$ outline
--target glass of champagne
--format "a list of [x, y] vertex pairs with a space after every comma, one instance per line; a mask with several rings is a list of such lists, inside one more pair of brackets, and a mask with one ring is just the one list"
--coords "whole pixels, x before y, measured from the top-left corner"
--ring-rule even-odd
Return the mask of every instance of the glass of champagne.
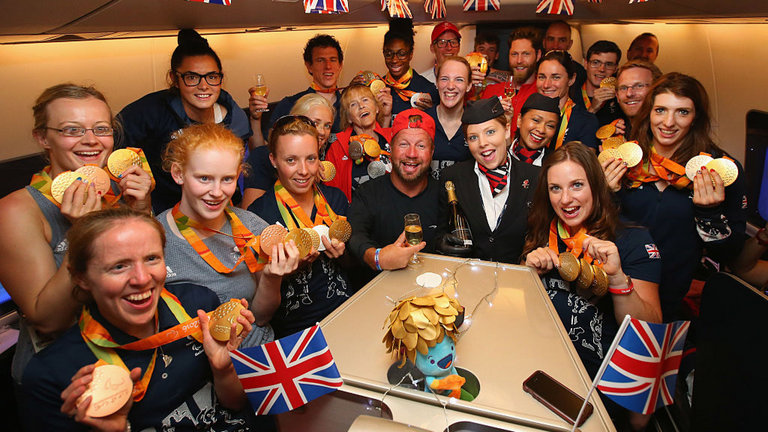
[[[267, 88], [263, 75], [259, 73], [255, 75], [255, 79], [254, 92], [257, 95], [262, 96], [266, 96]], [[269, 109], [259, 109], [258, 112], [264, 112], [269, 111]]]
[[515, 86], [513, 81], [510, 79], [506, 84], [505, 82], [504, 93], [504, 98], [510, 100], [515, 96], [516, 92]]
[[[406, 242], [412, 245], [419, 245], [423, 240], [423, 233], [419, 215], [415, 213], [409, 213], [404, 216], [405, 234]], [[415, 252], [409, 263], [413, 265], [422, 263]]]

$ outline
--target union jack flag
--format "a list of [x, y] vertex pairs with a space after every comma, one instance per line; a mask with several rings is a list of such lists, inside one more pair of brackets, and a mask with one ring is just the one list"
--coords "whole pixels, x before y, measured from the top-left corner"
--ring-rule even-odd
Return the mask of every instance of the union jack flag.
[[667, 324], [653, 324], [632, 318], [610, 359], [604, 373], [599, 378], [597, 388], [620, 405], [630, 410], [644, 414], [653, 413], [658, 407], [672, 403], [676, 384], [676, 378], [683, 352], [683, 348], [690, 321], [678, 321]]
[[235, 350], [230, 353], [235, 369], [249, 400], [257, 415], [277, 414], [295, 409], [318, 397], [331, 392], [342, 385], [342, 380], [321, 330], [317, 324], [303, 331], [260, 346]]
[[629, 4], [636, 3], [641, 3], [649, 1], [647, 0], [629, 0]]
[[500, 8], [500, 0], [464, 0], [463, 5], [463, 9], [465, 12], [474, 11], [498, 11]]
[[407, 3], [407, 0], [382, 0], [381, 2], [382, 6], [381, 11], [388, 9], [390, 17], [407, 18], [412, 18], [412, 14]]
[[445, 0], [425, 0], [424, 5], [425, 12], [429, 14], [434, 19], [443, 19], [446, 15], [446, 11]]
[[215, 4], [228, 6], [231, 5], [231, 0], [186, 0], [188, 1], [204, 3]]
[[348, 13], [348, 0], [304, 0], [304, 5], [305, 13], [332, 14]]
[[537, 6], [536, 13], [540, 13], [545, 12], [548, 14], [562, 14], [573, 15], [573, 0], [541, 0]]
[[645, 248], [648, 254], [650, 259], [660, 259], [660, 253], [657, 247], [654, 243], [650, 243], [652, 244], [645, 244]]

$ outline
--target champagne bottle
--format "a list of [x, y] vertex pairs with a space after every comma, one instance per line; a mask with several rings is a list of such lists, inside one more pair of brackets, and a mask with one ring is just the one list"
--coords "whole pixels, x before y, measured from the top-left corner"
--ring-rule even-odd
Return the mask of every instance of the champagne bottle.
[[459, 205], [455, 191], [455, 187], [452, 181], [445, 181], [445, 188], [447, 192], [451, 215], [450, 224], [451, 234], [463, 241], [463, 246], [467, 248], [471, 248], [473, 244], [471, 232], [467, 221]]

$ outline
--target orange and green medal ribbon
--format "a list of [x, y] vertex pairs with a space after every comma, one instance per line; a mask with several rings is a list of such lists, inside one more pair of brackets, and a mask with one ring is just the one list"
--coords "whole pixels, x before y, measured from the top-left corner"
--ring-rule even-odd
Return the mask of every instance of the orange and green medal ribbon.
[[[660, 180], [665, 180], [674, 187], [678, 189], [682, 189], [692, 185], [691, 180], [686, 176], [685, 167], [673, 161], [658, 154], [652, 146], [651, 153], [648, 160], [630, 170], [627, 174], [627, 178], [633, 181], [629, 187], [636, 188], [644, 183], [653, 182]], [[650, 165], [655, 170], [656, 174], [650, 174]], [[699, 153], [706, 155], [708, 153]]]
[[587, 93], [586, 86], [586, 82], [582, 85], [581, 90], [581, 92], [584, 103], [587, 110], [591, 108], [592, 104], [590, 99]]
[[321, 192], [316, 185], [313, 188], [313, 196], [316, 212], [314, 223], [310, 218], [298, 204], [291, 194], [284, 187], [278, 179], [274, 186], [274, 190], [275, 196], [281, 216], [288, 229], [303, 228], [311, 228], [317, 225], [325, 224], [329, 226], [336, 220], [343, 217], [336, 215]]
[[[198, 341], [202, 341], [199, 320], [191, 318], [175, 296], [163, 288], [160, 296], [180, 324], [146, 338], [122, 345], [115, 342], [106, 328], [93, 318], [88, 308], [84, 306], [79, 321], [81, 335], [89, 348], [100, 362], [120, 366], [127, 370], [127, 367], [115, 350], [117, 349], [139, 351], [154, 349], [152, 357], [141, 379], [133, 386], [133, 400], [137, 402], [141, 400], [146, 392], [154, 369], [157, 356], [157, 348], [190, 335]], [[157, 324], [157, 314], [154, 320]]]
[[405, 89], [410, 85], [411, 80], [413, 76], [413, 69], [409, 68], [407, 72], [397, 80], [394, 79], [388, 71], [384, 78], [384, 82], [388, 85], [394, 88], [398, 96], [404, 101], [409, 101], [412, 96], [418, 92]]
[[586, 251], [583, 251], [583, 241], [590, 236], [587, 233], [586, 228], [582, 227], [574, 234], [572, 235], [567, 227], [557, 218], [552, 220], [550, 225], [549, 242], [548, 246], [556, 253], [559, 253], [558, 238], [564, 242], [568, 251], [578, 258], [583, 253], [584, 259], [591, 264], [593, 260]]
[[327, 88], [323, 88], [319, 86], [316, 82], [313, 81], [310, 86], [315, 92], [320, 93], [333, 93], [337, 91], [338, 87]]
[[565, 136], [575, 103], [569, 98], [568, 98], [564, 107], [561, 111], [561, 118], [562, 118], [556, 141], [556, 148], [560, 147], [564, 144], [564, 140]]
[[[230, 222], [232, 230], [232, 235], [208, 228], [200, 225], [181, 212], [179, 208], [180, 202], [172, 208], [172, 215], [177, 227], [182, 235], [204, 261], [220, 274], [230, 274], [244, 260], [251, 274], [260, 271], [268, 263], [268, 258], [260, 256], [253, 251], [259, 249], [260, 243], [260, 238], [249, 231], [230, 207], [225, 208], [225, 213]], [[196, 233], [193, 228], [210, 231], [215, 233], [232, 237], [241, 256], [231, 269], [224, 266], [221, 262], [205, 244]]]

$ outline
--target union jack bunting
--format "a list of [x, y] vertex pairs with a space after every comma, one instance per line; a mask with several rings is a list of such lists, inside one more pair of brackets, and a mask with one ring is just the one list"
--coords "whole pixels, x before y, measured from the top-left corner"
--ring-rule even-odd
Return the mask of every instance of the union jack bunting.
[[463, 9], [465, 12], [476, 11], [498, 11], [500, 8], [500, 0], [464, 0], [463, 5]]
[[430, 14], [433, 20], [438, 19], [443, 19], [446, 15], [446, 11], [445, 0], [425, 0], [424, 5], [425, 13]]
[[573, 0], [541, 0], [537, 6], [536, 13], [540, 13], [545, 12], [548, 14], [562, 14], [573, 15]]
[[348, 13], [348, 0], [304, 0], [304, 7], [305, 13], [332, 14]]
[[667, 324], [654, 324], [632, 318], [616, 348], [611, 355], [604, 373], [598, 376], [597, 388], [604, 394], [627, 409], [644, 414], [651, 414], [659, 407], [672, 403], [676, 384], [676, 378], [683, 352], [683, 348], [690, 321], [678, 321]]
[[317, 324], [303, 331], [260, 346], [235, 350], [230, 353], [235, 369], [256, 415], [277, 414], [295, 409], [318, 397], [331, 392], [342, 385], [342, 380], [321, 330]]
[[590, 3], [602, 3], [602, 0], [587, 0], [589, 4]]
[[228, 6], [231, 5], [231, 0], [186, 0], [188, 1], [204, 3], [215, 4]]
[[409, 8], [406, 0], [382, 0], [382, 12], [388, 8], [390, 17], [407, 18], [412, 18], [412, 14]]
[[629, 4], [636, 3], [643, 3], [649, 1], [647, 0], [629, 0]]

